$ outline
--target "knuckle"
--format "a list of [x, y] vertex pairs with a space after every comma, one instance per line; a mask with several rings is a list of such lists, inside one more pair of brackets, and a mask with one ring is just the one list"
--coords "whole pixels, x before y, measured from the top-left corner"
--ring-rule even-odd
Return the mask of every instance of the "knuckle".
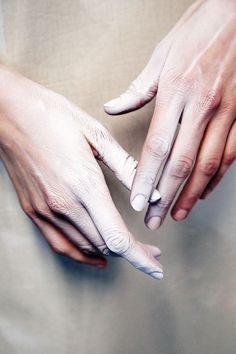
[[23, 210], [28, 217], [33, 218], [35, 215], [35, 211], [31, 204], [26, 203], [22, 205]]
[[167, 211], [165, 210], [169, 209], [170, 206], [172, 202], [172, 199], [164, 198], [165, 199], [160, 199], [160, 202], [159, 200], [157, 206], [159, 210], [163, 211]]
[[[81, 246], [79, 247], [82, 252], [89, 255], [99, 255], [99, 250], [98, 250], [94, 247], [90, 245], [84, 246], [79, 245]], [[98, 247], [97, 247], [98, 249], [100, 248]]]
[[107, 185], [106, 184], [103, 176], [99, 176], [98, 174], [94, 175], [91, 172], [88, 176], [87, 180], [83, 179], [81, 181], [76, 189], [76, 198], [85, 205], [88, 205], [94, 202], [94, 190], [96, 190], [96, 199], [100, 201], [105, 203], [109, 198], [110, 196], [107, 189]]
[[20, 204], [24, 212], [28, 217], [32, 218], [34, 215], [34, 210], [31, 204], [32, 203], [29, 203], [26, 199], [22, 198], [20, 198]]
[[216, 115], [214, 119], [221, 121], [228, 121], [232, 119], [230, 118], [234, 118], [235, 114], [235, 107], [236, 97], [230, 97], [222, 99], [219, 110], [219, 114]]
[[148, 138], [146, 146], [147, 152], [149, 155], [156, 159], [161, 160], [165, 159], [168, 154], [170, 146], [169, 139], [166, 137], [158, 134], [154, 134]]
[[181, 91], [186, 92], [192, 93], [192, 92], [196, 91], [197, 88], [199, 83], [196, 72], [192, 71], [193, 72], [185, 73], [180, 79], [180, 84]]
[[136, 177], [139, 181], [139, 182], [145, 185], [152, 185], [154, 184], [156, 180], [156, 176], [155, 175], [150, 173], [151, 172], [147, 173], [149, 172], [142, 170], [137, 170], [135, 178]]
[[46, 203], [50, 210], [56, 213], [64, 215], [67, 215], [70, 209], [70, 207], [69, 198], [68, 198], [53, 194], [48, 194], [46, 197]]
[[105, 239], [107, 247], [109, 248], [109, 250], [117, 254], [122, 255], [126, 254], [131, 248], [132, 246], [132, 238], [130, 234], [117, 228], [112, 228], [114, 229], [107, 230], [106, 233], [106, 239]]
[[224, 165], [229, 166], [233, 164], [236, 159], [236, 152], [229, 152], [225, 153], [225, 154], [223, 158], [223, 164], [226, 164]]
[[220, 160], [217, 158], [209, 158], [211, 159], [201, 161], [199, 162], [198, 167], [199, 171], [205, 176], [210, 177], [214, 175], [217, 171], [219, 167], [220, 163]]
[[189, 88], [195, 86], [198, 81], [197, 77], [196, 72], [192, 71], [193, 72], [185, 73], [182, 78], [182, 84], [185, 86], [183, 87]]
[[171, 165], [170, 170], [171, 176], [178, 178], [184, 179], [188, 177], [191, 172], [193, 164], [193, 160], [190, 158], [186, 157], [182, 157], [172, 163], [172, 167]]
[[90, 133], [93, 138], [95, 146], [96, 146], [96, 158], [100, 160], [103, 160], [105, 155], [105, 142], [112, 142], [112, 138], [110, 133], [108, 130], [108, 129], [98, 122], [97, 121], [95, 127], [94, 125]]
[[211, 90], [207, 90], [202, 94], [198, 103], [198, 111], [203, 114], [203, 117], [205, 117], [207, 113], [210, 113], [216, 109], [219, 105], [221, 101], [221, 92], [218, 90], [214, 90], [209, 89]]
[[180, 71], [182, 70], [170, 69], [165, 73], [163, 82], [161, 83], [163, 88], [168, 92], [171, 94], [175, 94], [182, 95], [193, 88], [196, 83], [196, 77], [194, 73], [189, 73], [187, 74]]
[[111, 143], [112, 141], [113, 140], [111, 135], [108, 129], [102, 125], [100, 124], [99, 123], [99, 127], [96, 131], [97, 136], [97, 140], [98, 144], [100, 141], [100, 145], [105, 141], [107, 141]]
[[201, 192], [199, 191], [192, 191], [187, 195], [186, 200], [183, 206], [184, 208], [185, 209], [189, 211], [196, 202], [200, 197], [201, 196]]
[[109, 256], [112, 255], [113, 252], [107, 247], [108, 246], [104, 244], [104, 245], [97, 246], [98, 250], [105, 256]]
[[128, 89], [128, 93], [129, 92], [134, 96], [139, 99], [141, 105], [147, 102], [156, 94], [157, 90], [157, 84], [156, 80], [153, 80], [153, 82], [147, 84], [147, 80], [144, 79], [142, 75], [139, 75], [131, 84]]
[[33, 215], [40, 216], [50, 219], [51, 218], [51, 214], [47, 206], [48, 205], [46, 205], [42, 203], [33, 203], [32, 205], [33, 211]]
[[163, 84], [166, 83], [168, 83], [168, 85], [174, 86], [180, 82], [182, 75], [178, 70], [171, 68], [170, 68], [166, 70], [163, 77], [164, 81]]

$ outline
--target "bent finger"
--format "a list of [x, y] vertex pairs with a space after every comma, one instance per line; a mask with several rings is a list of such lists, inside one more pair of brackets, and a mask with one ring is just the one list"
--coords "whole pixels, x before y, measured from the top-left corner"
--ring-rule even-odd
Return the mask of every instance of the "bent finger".
[[40, 220], [40, 218], [34, 218], [34, 222], [38, 227], [45, 237], [54, 252], [58, 254], [66, 256], [72, 259], [81, 263], [98, 267], [106, 267], [106, 261], [103, 257], [99, 257], [91, 256], [87, 255], [80, 250], [67, 239], [63, 233], [51, 224], [44, 221]]
[[208, 184], [201, 197], [203, 199], [207, 197], [216, 187], [219, 183], [231, 165], [235, 162], [236, 158], [236, 121], [234, 121], [228, 137], [222, 160], [219, 169]]

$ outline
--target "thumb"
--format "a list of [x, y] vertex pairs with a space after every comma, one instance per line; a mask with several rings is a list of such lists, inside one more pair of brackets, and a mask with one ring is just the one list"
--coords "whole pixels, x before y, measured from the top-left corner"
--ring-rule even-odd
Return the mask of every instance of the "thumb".
[[147, 103], [151, 101], [155, 96], [157, 92], [159, 79], [164, 63], [167, 54], [167, 50], [166, 46], [160, 45], [154, 51], [149, 61], [146, 66], [140, 74], [130, 85], [127, 90], [118, 97], [104, 104], [104, 108], [107, 113], [112, 115], [121, 114], [136, 110], [142, 107]]
[[123, 114], [129, 112], [134, 111], [142, 107], [153, 99], [156, 94], [157, 90], [157, 82], [151, 82], [148, 84], [143, 82], [142, 76], [140, 75], [134, 80], [126, 91], [118, 97], [104, 104], [104, 108], [105, 112], [111, 115]]

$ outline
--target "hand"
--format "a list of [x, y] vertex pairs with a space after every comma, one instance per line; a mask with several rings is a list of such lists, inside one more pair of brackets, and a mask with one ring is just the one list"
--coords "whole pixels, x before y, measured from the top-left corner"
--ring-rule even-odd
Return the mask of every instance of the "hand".
[[159, 249], [153, 246], [142, 244], [136, 240], [127, 229], [111, 198], [101, 170], [95, 158], [102, 160], [116, 175], [126, 187], [130, 189], [137, 162], [123, 150], [102, 125], [61, 96], [21, 76], [1, 68], [0, 73], [0, 154], [18, 195], [22, 207], [27, 214], [39, 228], [49, 243], [56, 252], [70, 257], [83, 263], [104, 267], [106, 262], [102, 255], [115, 254], [121, 256], [130, 262], [135, 267], [155, 278], [162, 278], [163, 274], [161, 266], [155, 257], [161, 254]]
[[[105, 104], [105, 110], [110, 114], [118, 114], [138, 109], [148, 102], [156, 95], [156, 103], [153, 116], [132, 187], [131, 198], [131, 203], [134, 209], [140, 211], [145, 207], [155, 184], [160, 167], [166, 162], [157, 186], [161, 196], [161, 201], [149, 205], [145, 220], [147, 225], [151, 229], [156, 229], [161, 225], [176, 195], [186, 178], [190, 177], [172, 212], [172, 216], [177, 220], [181, 220], [185, 218], [199, 197], [204, 196], [213, 187], [236, 157], [235, 139], [236, 99], [236, 0], [206, 0], [195, 2], [173, 29], [156, 48], [148, 64], [138, 77], [130, 86], [128, 90], [118, 98]], [[181, 123], [178, 131], [180, 119]]]

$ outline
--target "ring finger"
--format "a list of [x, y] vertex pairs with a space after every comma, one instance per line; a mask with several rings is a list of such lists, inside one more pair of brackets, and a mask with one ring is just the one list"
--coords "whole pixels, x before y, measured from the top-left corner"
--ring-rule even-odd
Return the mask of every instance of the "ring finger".
[[172, 215], [175, 220], [180, 221], [185, 219], [204, 191], [209, 182], [216, 173], [219, 168], [229, 132], [234, 118], [234, 112], [227, 112], [222, 109], [213, 118], [208, 126], [193, 170], [190, 177], [179, 196], [172, 210]]

